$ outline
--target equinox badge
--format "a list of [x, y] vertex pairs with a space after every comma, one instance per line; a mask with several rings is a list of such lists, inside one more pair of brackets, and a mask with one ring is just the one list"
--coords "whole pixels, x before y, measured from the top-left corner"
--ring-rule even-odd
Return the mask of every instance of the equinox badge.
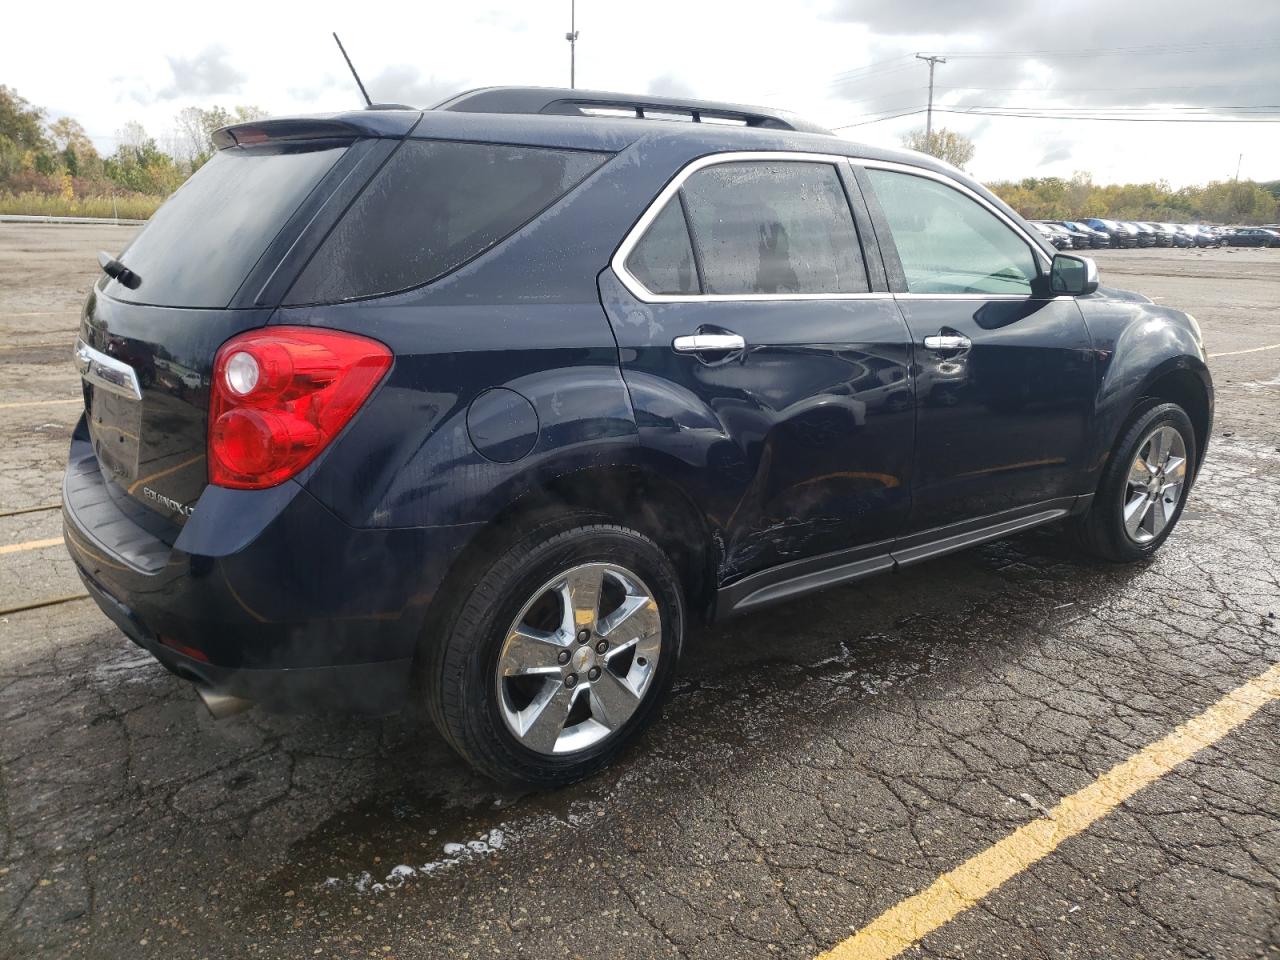
[[193, 513], [193, 507], [175, 500], [156, 491], [149, 487], [145, 486], [142, 489], [143, 494], [149, 499], [163, 506], [172, 511], [188, 517]]

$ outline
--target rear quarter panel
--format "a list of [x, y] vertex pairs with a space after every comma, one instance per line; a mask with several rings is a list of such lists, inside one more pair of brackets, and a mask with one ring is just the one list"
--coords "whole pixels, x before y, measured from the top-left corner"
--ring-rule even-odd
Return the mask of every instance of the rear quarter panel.
[[[629, 397], [618, 366], [617, 346], [599, 300], [595, 279], [642, 203], [634, 158], [627, 151], [607, 162], [565, 198], [504, 241], [444, 279], [400, 294], [333, 305], [281, 309], [276, 322], [320, 325], [357, 332], [388, 344], [396, 358], [387, 379], [330, 449], [299, 477], [308, 490], [352, 526], [435, 526], [486, 522], [525, 489], [570, 470], [628, 460], [637, 435]], [[467, 412], [478, 396], [500, 386], [527, 398], [536, 413], [536, 441], [527, 454], [511, 463], [494, 462], [477, 451], [468, 429]]]

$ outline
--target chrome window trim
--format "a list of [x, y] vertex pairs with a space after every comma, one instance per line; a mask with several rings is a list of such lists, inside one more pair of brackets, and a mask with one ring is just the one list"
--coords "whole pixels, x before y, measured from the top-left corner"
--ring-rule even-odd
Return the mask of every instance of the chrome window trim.
[[[848, 155], [781, 151], [739, 151], [706, 155], [694, 160], [681, 169], [649, 205], [625, 237], [610, 261], [612, 269], [627, 290], [639, 301], [649, 303], [874, 300], [892, 299], [893, 294], [888, 292], [766, 294], [658, 294], [650, 291], [626, 268], [626, 261], [655, 219], [688, 178], [697, 172], [710, 166], [742, 162], [798, 162], [827, 164], [838, 167], [851, 161]], [[850, 222], [857, 234], [851, 209]], [[859, 236], [860, 245], [868, 242]]]
[[[657, 294], [648, 290], [626, 267], [626, 260], [667, 203], [693, 174], [710, 166], [739, 162], [800, 162], [850, 165], [887, 170], [932, 179], [960, 192], [996, 216], [1029, 246], [1047, 274], [1052, 260], [1023, 228], [978, 193], [946, 174], [909, 164], [855, 157], [842, 154], [778, 151], [735, 151], [704, 156], [693, 160], [680, 170], [648, 206], [620, 244], [609, 264], [624, 286], [637, 300], [647, 303], [748, 302], [909, 299], [930, 300], [1027, 300], [1035, 298], [1032, 294], [911, 293], [876, 292], [813, 294]], [[1068, 295], [1041, 299], [1075, 299]], [[860, 243], [865, 244], [867, 240], [859, 236]]]
[[136, 372], [132, 366], [97, 350], [86, 344], [83, 340], [78, 338], [75, 347], [75, 357], [77, 368], [83, 379], [99, 388], [120, 396], [140, 401], [142, 394]]
[[1040, 297], [1021, 294], [984, 294], [962, 293], [897, 293], [890, 295], [897, 301], [907, 301], [944, 300], [998, 302], [1012, 302], [1033, 300], [1040, 303], [1059, 301], [1074, 300], [1078, 298], [1074, 295], [1059, 295]]
[[940, 299], [986, 301], [1018, 301], [1030, 299], [1030, 294], [993, 294], [971, 293], [907, 293], [893, 293], [894, 298], [898, 300], [935, 300]]

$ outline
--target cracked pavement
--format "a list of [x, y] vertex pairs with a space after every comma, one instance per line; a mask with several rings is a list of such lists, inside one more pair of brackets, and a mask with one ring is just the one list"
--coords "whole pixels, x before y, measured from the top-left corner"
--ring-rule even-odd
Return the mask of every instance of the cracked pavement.
[[[1102, 252], [1103, 280], [1191, 310], [1204, 327], [1218, 385], [1218, 415], [1208, 460], [1176, 534], [1149, 565], [1105, 567], [1078, 560], [1051, 529], [1035, 532], [719, 625], [694, 636], [663, 719], [613, 768], [583, 784], [546, 794], [501, 792], [466, 769], [418, 714], [376, 720], [249, 713], [215, 723], [190, 690], [135, 648], [86, 600], [0, 616], [0, 957], [810, 957], [841, 940], [1280, 659], [1280, 350], [1233, 353], [1280, 342], [1280, 250]], [[922, 957], [1280, 957], [1280, 704], [1273, 704], [908, 951]], [[3, 407], [77, 394], [69, 353], [81, 297], [94, 277], [94, 251], [124, 246], [127, 228], [1, 225], [0, 230], [0, 463], [0, 513], [55, 502], [75, 404]], [[0, 609], [80, 592], [62, 547], [0, 554]], [[57, 511], [0, 516], [0, 547], [58, 536]]]

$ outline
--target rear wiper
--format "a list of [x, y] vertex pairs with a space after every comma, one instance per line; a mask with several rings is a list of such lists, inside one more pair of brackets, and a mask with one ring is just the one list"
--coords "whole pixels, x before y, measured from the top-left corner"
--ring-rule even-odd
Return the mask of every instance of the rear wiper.
[[98, 256], [98, 261], [102, 270], [109, 276], [129, 289], [137, 289], [141, 282], [141, 278], [119, 261], [113, 258], [106, 251], [99, 251]]

